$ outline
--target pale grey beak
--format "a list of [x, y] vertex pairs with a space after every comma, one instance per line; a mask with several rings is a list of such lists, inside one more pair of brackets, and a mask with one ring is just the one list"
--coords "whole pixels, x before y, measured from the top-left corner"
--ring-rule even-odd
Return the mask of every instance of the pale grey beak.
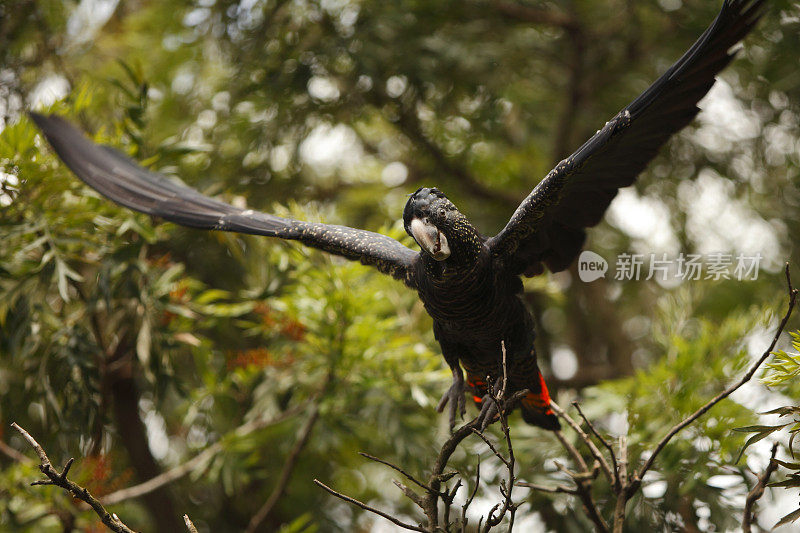
[[413, 218], [410, 224], [410, 230], [417, 243], [430, 255], [436, 260], [441, 261], [447, 259], [451, 253], [446, 237], [436, 226], [430, 223], [427, 219]]

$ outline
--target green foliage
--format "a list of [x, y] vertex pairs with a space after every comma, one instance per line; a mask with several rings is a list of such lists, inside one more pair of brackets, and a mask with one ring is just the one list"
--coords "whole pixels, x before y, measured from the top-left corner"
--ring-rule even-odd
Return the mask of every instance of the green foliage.
[[[580, 144], [681, 54], [717, 12], [716, 2], [684, 0], [682, 9], [666, 12], [662, 2], [593, 1], [518, 3], [566, 17], [577, 26], [535, 23], [503, 10], [504, 2], [464, 1], [250, 2], [174, 0], [119, 3], [108, 20], [69, 29], [79, 3], [17, 0], [0, 6], [0, 423], [18, 422], [40, 441], [57, 465], [74, 455], [76, 478], [100, 495], [136, 484], [145, 473], [125, 430], [130, 420], [143, 420], [142, 442], [163, 471], [213, 450], [156, 498], [210, 531], [240, 531], [270, 494], [314, 400], [321, 414], [268, 524], [269, 531], [368, 531], [373, 520], [328, 497], [310, 482], [315, 477], [380, 508], [414, 517], [417, 509], [398, 495], [389, 473], [355, 454], [363, 450], [417, 473], [426, 473], [447, 429], [433, 408], [449, 380], [423, 308], [411, 291], [369, 269], [275, 240], [183, 229], [116, 207], [79, 183], [54, 156], [21, 111], [61, 76], [68, 89], [48, 107], [145, 164], [213, 195], [275, 213], [367, 228], [407, 239], [396, 222], [407, 193], [422, 185], [438, 185], [489, 235], [503, 226], [520, 199], [557, 160]], [[697, 282], [675, 290], [650, 282], [580, 284], [573, 272], [526, 281], [526, 296], [539, 318], [537, 348], [545, 371], [558, 350], [568, 346], [579, 360], [576, 376], [548, 380], [563, 406], [579, 391], [586, 414], [608, 433], [630, 435], [632, 465], [675, 423], [725, 387], [747, 364], [746, 342], [761, 325], [761, 306], [772, 308], [782, 280], [776, 265], [765, 265], [757, 282]], [[774, 255], [798, 261], [798, 164], [797, 5], [778, 0], [725, 77], [752, 129], [732, 140], [698, 122], [675, 140], [639, 181], [635, 190], [670, 213], [656, 224], [674, 233], [672, 246], [689, 253], [714, 246], [738, 246], [742, 228], [763, 221], [775, 243]], [[663, 495], [643, 495], [631, 502], [630, 530], [731, 528], [740, 509], [725, 491], [708, 482], [717, 473], [744, 473], [736, 458], [747, 435], [729, 429], [772, 425], [736, 402], [726, 400], [667, 446], [644, 486], [666, 485]], [[76, 516], [75, 528], [98, 528], [96, 519], [56, 490], [30, 490], [35, 465], [0, 457], [0, 530], [53, 531], [65, 529], [65, 513]], [[511, 421], [521, 480], [564, 483], [553, 461], [568, 462], [553, 436], [525, 426], [515, 414]], [[743, 206], [728, 241], [692, 221], [693, 177], [713, 169], [727, 192], [718, 214], [733, 205]], [[553, 531], [578, 531], [590, 528], [575, 497], [531, 492], [516, 518], [542, 521]], [[653, 245], [612, 217], [591, 232], [587, 246], [607, 258]], [[451, 466], [472, 478], [477, 454], [483, 459], [484, 499], [495, 501], [501, 473], [477, 437], [458, 450]], [[797, 355], [778, 352], [764, 382], [792, 399], [798, 398]], [[135, 529], [166, 529], [145, 499], [137, 498], [112, 507]], [[131, 419], [119, 414], [121, 384], [136, 385]], [[610, 489], [601, 478], [595, 481], [595, 498], [610, 517]], [[308, 138], [334, 132], [335, 158]], [[19, 437], [0, 430], [4, 443], [31, 456]], [[797, 477], [793, 461], [786, 461], [787, 483]]]
[[[650, 450], [676, 423], [690, 415], [742, 374], [749, 360], [743, 341], [754, 327], [753, 318], [767, 311], [754, 308], [730, 314], [718, 324], [695, 314], [696, 308], [704, 304], [703, 299], [682, 290], [677, 295], [662, 297], [659, 302], [654, 339], [663, 356], [655, 363], [627, 378], [614, 381], [591, 390], [582, 402], [586, 406], [600, 403], [590, 411], [614, 410], [625, 414], [631, 456], [638, 457]], [[734, 464], [742, 440], [730, 438], [730, 428], [752, 422], [754, 413], [736, 402], [722, 401], [709, 413], [677, 435], [659, 456], [657, 464], [644, 480], [645, 494], [649, 485], [660, 485], [659, 496], [640, 498], [636, 516], [640, 530], [662, 527], [678, 527], [677, 519], [662, 510], [684, 508], [709, 510], [717, 527], [734, 527], [739, 519], [736, 507], [724, 498], [720, 489], [708, 480], [723, 473]]]
[[[787, 430], [789, 437], [785, 445], [786, 449], [794, 460], [795, 454], [794, 442], [800, 433], [800, 406], [790, 405], [774, 409], [761, 414], [768, 415], [778, 415], [780, 423], [772, 425], [760, 425], [735, 428], [735, 431], [753, 433], [746, 442], [740, 453], [740, 457], [749, 446], [782, 430]], [[768, 386], [795, 397], [800, 384], [797, 378], [800, 373], [800, 353], [788, 353], [783, 350], [774, 352], [772, 361], [766, 365], [762, 381]], [[775, 487], [782, 487], [786, 489], [797, 489], [800, 485], [800, 463], [792, 461], [773, 460], [787, 471], [783, 480], [771, 482], [768, 486]], [[800, 508], [782, 517], [775, 527], [795, 522], [800, 516]], [[791, 345], [794, 350], [800, 351], [800, 332], [791, 332], [792, 341]]]
[[[773, 360], [766, 364], [764, 374], [762, 380], [768, 387], [779, 387], [783, 388], [795, 385], [796, 378], [800, 375], [800, 353], [788, 353], [783, 350], [779, 350], [774, 353]], [[800, 332], [791, 332], [792, 341], [791, 346], [796, 352], [800, 352]]]

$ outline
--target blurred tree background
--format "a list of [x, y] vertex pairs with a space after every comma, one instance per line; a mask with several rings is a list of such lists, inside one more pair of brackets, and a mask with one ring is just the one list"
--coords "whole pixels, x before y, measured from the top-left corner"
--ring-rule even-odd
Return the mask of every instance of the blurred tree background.
[[[100, 531], [100, 520], [57, 489], [27, 487], [39, 475], [29, 449], [7, 426], [16, 421], [39, 440], [57, 465], [75, 455], [74, 479], [102, 497], [188, 464], [169, 484], [110, 507], [132, 528], [147, 531], [178, 531], [187, 512], [201, 531], [241, 531], [271, 501], [261, 531], [389, 531], [389, 524], [335, 500], [310, 482], [314, 478], [413, 522], [418, 512], [390, 482], [392, 472], [357, 455], [362, 450], [419, 473], [429, 469], [448, 427], [433, 408], [450, 379], [417, 296], [379, 273], [280, 241], [184, 229], [121, 209], [82, 185], [50, 151], [24, 113], [32, 108], [62, 113], [104, 142], [203, 191], [251, 208], [385, 232], [410, 243], [398, 221], [407, 194], [422, 186], [438, 186], [489, 236], [501, 229], [519, 202], [557, 161], [571, 152], [679, 57], [716, 15], [720, 2], [703, 0], [473, 0], [399, 1], [345, 0], [6, 0], [0, 4], [0, 474], [0, 529], [7, 531]], [[622, 192], [585, 246], [613, 262], [619, 254], [742, 253], [763, 255], [758, 280], [643, 281], [579, 281], [576, 270], [526, 280], [526, 297], [537, 315], [539, 358], [560, 405], [580, 397], [586, 413], [606, 435], [628, 434], [632, 463], [675, 423], [722, 389], [765, 347], [784, 304], [783, 260], [800, 265], [800, 176], [800, 6], [788, 0], [775, 0], [735, 62], [722, 75], [696, 121], [675, 138], [632, 188]], [[768, 438], [736, 460], [747, 435], [730, 429], [776, 419], [758, 413], [797, 401], [797, 387], [782, 383], [780, 394], [754, 382], [672, 441], [629, 508], [628, 530], [721, 531], [740, 525], [745, 495], [767, 462]], [[522, 530], [581, 531], [591, 528], [576, 498], [518, 489]], [[511, 418], [520, 479], [541, 482], [560, 479], [554, 461], [566, 461], [553, 435], [524, 425], [517, 414]], [[477, 437], [456, 454], [453, 467], [474, 473], [476, 454], [484, 457], [484, 486], [473, 509], [476, 517], [496, 502], [500, 469]], [[768, 491], [759, 519], [767, 529], [797, 505]], [[607, 517], [604, 488], [598, 480], [595, 497]]]

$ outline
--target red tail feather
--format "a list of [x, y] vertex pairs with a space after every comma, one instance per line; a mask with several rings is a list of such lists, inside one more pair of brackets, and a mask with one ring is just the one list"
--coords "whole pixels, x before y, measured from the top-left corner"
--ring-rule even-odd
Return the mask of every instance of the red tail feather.
[[527, 423], [541, 427], [550, 430], [556, 430], [560, 429], [560, 425], [556, 416], [550, 407], [550, 395], [543, 377], [540, 372], [538, 376], [539, 382], [538, 392], [529, 392], [521, 402], [521, 409], [523, 418]]

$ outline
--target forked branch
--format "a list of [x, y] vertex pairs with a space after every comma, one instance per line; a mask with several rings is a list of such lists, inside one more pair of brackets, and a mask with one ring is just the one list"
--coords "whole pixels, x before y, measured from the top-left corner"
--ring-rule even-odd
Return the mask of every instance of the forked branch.
[[[585, 432], [576, 421], [555, 404], [551, 404], [554, 412], [574, 430], [579, 440], [585, 444], [594, 462], [612, 483], [615, 495], [613, 523], [613, 533], [623, 532], [626, 504], [641, 487], [643, 477], [653, 466], [660, 453], [679, 432], [696, 421], [716, 405], [751, 380], [760, 367], [771, 355], [793, 312], [799, 291], [792, 286], [788, 262], [784, 268], [788, 292], [788, 306], [768, 347], [742, 377], [670, 429], [658, 442], [645, 461], [631, 476], [628, 472], [628, 459], [627, 440], [620, 436], [617, 452], [599, 433], [581, 411], [579, 405], [573, 404], [588, 427], [590, 433]], [[598, 531], [608, 531], [607, 527], [591, 495], [592, 477], [587, 475], [591, 472], [579, 451], [559, 432], [555, 432], [557, 437], [578, 468], [574, 473], [562, 465], [556, 465], [572, 478], [576, 485], [574, 489], [564, 486], [550, 487], [532, 484], [519, 484], [539, 491], [573, 493], [582, 500], [586, 512]], [[766, 481], [775, 469], [772, 461], [748, 496], [743, 524], [743, 529], [747, 531], [752, 521], [752, 507], [763, 494]], [[593, 435], [608, 452], [608, 459], [592, 440]]]
[[68, 460], [62, 472], [57, 472], [53, 467], [46, 453], [40, 444], [25, 430], [15, 423], [11, 423], [11, 427], [20, 433], [38, 455], [40, 461], [39, 470], [49, 479], [31, 482], [31, 485], [53, 485], [64, 489], [72, 494], [76, 498], [88, 504], [95, 512], [109, 529], [118, 533], [136, 533], [122, 522], [117, 515], [108, 512], [98, 499], [91, 495], [87, 489], [66, 478], [74, 461], [73, 457]]

